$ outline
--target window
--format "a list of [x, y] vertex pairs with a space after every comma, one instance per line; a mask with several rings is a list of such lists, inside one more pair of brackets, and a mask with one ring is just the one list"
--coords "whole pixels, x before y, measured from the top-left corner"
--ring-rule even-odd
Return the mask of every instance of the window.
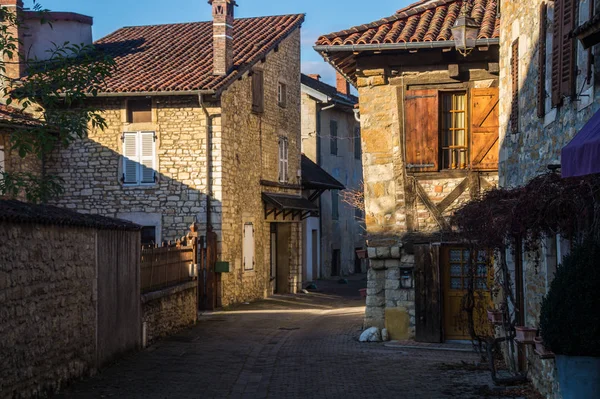
[[288, 159], [289, 153], [289, 145], [287, 137], [280, 137], [279, 142], [279, 182], [283, 183], [287, 182], [289, 178], [288, 171], [289, 163]]
[[153, 246], [157, 244], [156, 226], [143, 226], [141, 232], [141, 242], [143, 246]]
[[361, 148], [361, 141], [360, 128], [356, 127], [358, 128], [355, 128], [354, 143], [354, 158], [360, 161], [362, 153]]
[[330, 120], [330, 152], [333, 156], [338, 154], [338, 126], [337, 121], [332, 120], [331, 122]]
[[469, 148], [468, 143], [466, 117], [466, 93], [449, 93], [442, 95], [442, 110], [443, 114], [442, 119], [442, 164], [444, 169], [466, 169], [468, 162], [468, 154]]
[[154, 132], [127, 132], [123, 134], [123, 173], [122, 180], [125, 185], [153, 185], [156, 181], [156, 137]]
[[284, 109], [287, 105], [287, 85], [283, 83], [280, 82], [278, 85], [278, 105]]
[[519, 41], [518, 39], [513, 42], [512, 47], [511, 65], [512, 85], [512, 93], [511, 112], [510, 119], [511, 127], [511, 131], [513, 134], [518, 133], [519, 129]]
[[[464, 290], [468, 289], [470, 271], [469, 273], [469, 263], [470, 251], [462, 249], [451, 248], [449, 251], [450, 285], [450, 290]], [[479, 251], [476, 261], [477, 264], [474, 279], [474, 288], [477, 290], [487, 290], [488, 284], [488, 270], [490, 263], [489, 255], [484, 251]]]
[[254, 270], [255, 262], [254, 232], [254, 228], [252, 223], [247, 223], [244, 225], [243, 238], [243, 263], [245, 271], [249, 271]]
[[252, 77], [252, 111], [256, 113], [260, 113], [264, 112], [264, 74], [262, 70], [254, 70]]
[[127, 101], [127, 123], [145, 123], [152, 122], [152, 100], [144, 98], [145, 99], [132, 99]]
[[332, 260], [331, 275], [332, 277], [341, 275], [340, 274], [341, 258], [341, 251], [338, 249], [334, 249], [332, 253]]
[[332, 220], [339, 220], [339, 191], [337, 190], [333, 190], [331, 191], [332, 205]]

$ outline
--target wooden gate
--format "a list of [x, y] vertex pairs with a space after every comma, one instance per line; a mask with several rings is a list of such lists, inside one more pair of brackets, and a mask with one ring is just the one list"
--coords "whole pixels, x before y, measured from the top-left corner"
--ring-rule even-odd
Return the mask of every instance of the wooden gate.
[[220, 304], [217, 300], [220, 296], [218, 292], [219, 285], [218, 276], [215, 270], [217, 255], [217, 234], [210, 230], [206, 237], [201, 237], [199, 248], [198, 279], [199, 283], [198, 290], [198, 306], [199, 310], [215, 310]]

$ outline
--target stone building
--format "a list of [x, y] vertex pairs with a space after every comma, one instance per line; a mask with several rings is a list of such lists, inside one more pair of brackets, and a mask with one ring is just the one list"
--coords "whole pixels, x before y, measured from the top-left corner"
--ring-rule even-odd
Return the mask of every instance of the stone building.
[[65, 191], [55, 204], [85, 213], [122, 218], [143, 226], [142, 237], [144, 244], [155, 244], [176, 239], [186, 234], [190, 225], [197, 221], [201, 235], [211, 231], [217, 235], [217, 258], [224, 272], [217, 275], [214, 303], [217, 307], [263, 298], [273, 293], [295, 292], [302, 285], [302, 216], [317, 210], [316, 206], [302, 197], [300, 137], [300, 28], [305, 15], [291, 15], [238, 19], [234, 17], [235, 0], [212, 0], [213, 21], [123, 28], [95, 42], [98, 48], [115, 59], [117, 69], [106, 83], [106, 90], [90, 101], [100, 108], [107, 124], [105, 129], [90, 127], [87, 137], [52, 155], [48, 162], [49, 173], [61, 176]]
[[[365, 243], [365, 236], [364, 220], [361, 207], [352, 207], [343, 201], [340, 188], [355, 192], [362, 189], [362, 159], [360, 137], [360, 125], [355, 117], [354, 108], [358, 103], [358, 98], [351, 95], [349, 83], [339, 74], [337, 88], [320, 81], [320, 75], [302, 75], [301, 79], [302, 86], [302, 150], [305, 156], [337, 180], [337, 185], [320, 198], [320, 216], [305, 220], [305, 240], [307, 244], [312, 240], [320, 244], [309, 248], [317, 254], [305, 253], [307, 280], [315, 280], [320, 277], [344, 276], [363, 272], [364, 263], [356, 254], [356, 249], [363, 250]], [[311, 256], [317, 256], [316, 268], [311, 261]]]
[[[587, 173], [574, 167], [572, 154], [561, 151], [568, 145], [580, 145], [578, 134], [592, 118], [598, 120], [600, 105], [600, 67], [598, 63], [599, 20], [600, 2], [591, 0], [573, 1], [520, 0], [502, 2], [500, 61], [500, 94], [503, 99], [515, 98], [515, 101], [500, 101], [500, 147], [499, 178], [501, 187], [518, 187], [526, 184], [533, 178], [547, 171], [549, 165], [562, 166], [564, 177]], [[539, 266], [530, 254], [508, 255], [516, 284], [517, 311], [519, 325], [538, 328], [541, 303], [552, 281], [557, 265], [569, 250], [570, 245], [559, 237], [549, 237], [542, 247]], [[556, 381], [554, 359], [540, 359], [530, 346], [521, 346], [519, 363], [522, 371], [526, 370], [537, 388], [547, 398], [559, 398]], [[585, 159], [584, 153], [575, 163], [600, 166], [597, 159]]]
[[[368, 255], [370, 260], [367, 305], [364, 326], [387, 327], [393, 340], [416, 336], [416, 340], [434, 342], [468, 337], [460, 304], [464, 291], [463, 277], [466, 252], [455, 240], [447, 219], [457, 207], [483, 191], [497, 184], [499, 95], [498, 90], [500, 20], [496, 0], [477, 0], [470, 2], [455, 0], [422, 0], [378, 21], [320, 37], [314, 49], [358, 88], [362, 139]], [[462, 13], [470, 15], [479, 26], [476, 47], [465, 57], [456, 50], [451, 28]]]

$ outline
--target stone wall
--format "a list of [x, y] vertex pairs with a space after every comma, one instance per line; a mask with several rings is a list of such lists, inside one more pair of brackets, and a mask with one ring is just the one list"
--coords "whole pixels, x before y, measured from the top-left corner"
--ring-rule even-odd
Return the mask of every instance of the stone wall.
[[160, 291], [142, 295], [143, 337], [144, 346], [148, 345], [160, 338], [170, 335], [194, 324], [197, 322], [197, 281], [187, 283]]
[[[512, 80], [510, 65], [512, 43], [519, 39], [519, 122], [517, 135], [510, 132], [511, 101], [501, 101], [500, 157], [499, 178], [501, 187], [517, 187], [523, 185], [536, 176], [545, 172], [549, 164], [560, 164], [562, 150], [600, 107], [600, 65], [596, 62], [591, 75], [591, 81], [587, 83], [588, 53], [576, 40], [576, 62], [578, 71], [575, 84], [577, 97], [573, 99], [565, 99], [563, 105], [557, 108], [551, 105], [552, 38], [554, 15], [554, 2], [546, 2], [548, 8], [547, 35], [544, 39], [539, 37], [540, 26], [539, 11], [542, 0], [502, 2], [500, 76], [500, 98], [512, 98]], [[536, 264], [533, 254], [526, 254], [524, 263], [525, 325], [538, 328], [541, 301], [553, 277], [556, 265], [563, 257], [553, 255], [555, 262]], [[542, 395], [548, 398], [559, 398], [554, 360], [542, 360], [529, 349], [527, 355], [528, 375]], [[546, 42], [546, 79], [544, 87], [546, 93], [545, 114], [542, 118], [537, 115], [538, 81], [540, 71], [538, 59], [539, 45], [542, 40]], [[579, 2], [578, 24], [588, 19], [589, 0], [583, 0]], [[597, 60], [600, 49], [596, 46], [592, 51]]]
[[97, 295], [95, 263], [96, 254], [95, 231], [90, 229], [36, 225], [28, 225], [3, 222], [0, 226], [0, 318], [0, 397], [33, 397], [53, 392], [70, 380], [84, 375], [96, 365], [96, 313]]
[[[221, 259], [231, 263], [231, 272], [222, 274], [222, 304], [226, 306], [234, 303], [261, 299], [270, 294], [270, 225], [265, 219], [264, 207], [261, 192], [274, 192], [301, 195], [299, 174], [301, 157], [300, 146], [301, 133], [300, 114], [300, 30], [296, 30], [279, 44], [279, 50], [268, 54], [265, 61], [256, 65], [255, 69], [264, 71], [264, 113], [252, 113], [252, 76], [246, 75], [231, 85], [223, 94], [221, 100], [223, 112], [222, 123], [223, 147], [222, 169], [223, 237]], [[279, 137], [287, 137], [289, 146], [288, 186], [263, 186], [260, 181], [279, 182]], [[244, 270], [242, 256], [243, 229], [246, 223], [252, 223], [254, 230], [255, 262], [254, 270]], [[287, 104], [284, 108], [278, 104], [277, 93], [279, 82], [287, 85]], [[301, 234], [292, 235], [293, 255], [301, 257]], [[294, 292], [301, 284], [301, 261], [299, 267], [291, 270], [295, 283]]]
[[[91, 128], [87, 137], [74, 143], [68, 148], [53, 155], [50, 173], [60, 176], [67, 182], [64, 195], [56, 201], [57, 205], [80, 212], [133, 220], [136, 214], [148, 215], [148, 222], [136, 220], [139, 224], [156, 225], [163, 241], [174, 240], [182, 236], [193, 222], [198, 221], [200, 230], [204, 232], [206, 217], [206, 118], [196, 96], [165, 97], [153, 98], [152, 123], [126, 123], [126, 98], [98, 99], [108, 126], [105, 130]], [[125, 186], [122, 182], [122, 138], [123, 132], [154, 131], [156, 135], [157, 161], [157, 183], [151, 186]], [[211, 118], [213, 141], [212, 153], [214, 188], [216, 198], [212, 203], [213, 227], [219, 232], [221, 206], [218, 197], [221, 178], [219, 169], [220, 153], [220, 140], [219, 117]], [[214, 104], [207, 106], [211, 115], [220, 115], [220, 109]]]

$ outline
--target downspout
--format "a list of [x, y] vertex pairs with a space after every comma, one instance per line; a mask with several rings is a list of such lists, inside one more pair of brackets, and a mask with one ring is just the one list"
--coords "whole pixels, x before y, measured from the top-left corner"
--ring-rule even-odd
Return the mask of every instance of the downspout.
[[[313, 277], [313, 281], [319, 279], [321, 276], [321, 267], [323, 256], [322, 235], [322, 195], [318, 196], [319, 216], [319, 221], [318, 243], [319, 247], [318, 256], [317, 275]], [[319, 108], [319, 104], [317, 102], [316, 107], [316, 142], [317, 164], [321, 165], [322, 161], [321, 156], [321, 113], [322, 109]], [[314, 265], [313, 268], [314, 271]]]
[[208, 233], [212, 231], [211, 211], [212, 189], [211, 167], [212, 163], [211, 133], [211, 117], [204, 103], [204, 98], [202, 93], [198, 93], [199, 103], [204, 113], [206, 121], [205, 142], [206, 140], [206, 180], [207, 178], [206, 187], [206, 235], [208, 238]]

